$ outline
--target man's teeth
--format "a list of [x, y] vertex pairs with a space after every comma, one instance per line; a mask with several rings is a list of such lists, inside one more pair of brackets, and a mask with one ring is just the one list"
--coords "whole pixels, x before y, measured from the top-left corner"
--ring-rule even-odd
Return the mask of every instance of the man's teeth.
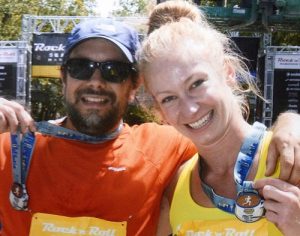
[[211, 117], [211, 112], [209, 113], [205, 116], [203, 117], [199, 120], [193, 123], [188, 124], [188, 126], [189, 126], [194, 129], [198, 129], [202, 127], [207, 124]]
[[86, 102], [90, 102], [99, 103], [104, 102], [108, 99], [102, 98], [88, 97], [86, 97], [84, 98]]

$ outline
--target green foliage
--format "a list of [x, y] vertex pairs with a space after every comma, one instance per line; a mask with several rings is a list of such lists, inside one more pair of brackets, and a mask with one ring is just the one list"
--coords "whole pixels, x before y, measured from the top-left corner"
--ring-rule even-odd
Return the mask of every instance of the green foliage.
[[114, 11], [113, 10], [113, 15], [118, 16], [128, 16], [141, 15], [145, 15], [147, 11], [147, 5], [149, 4], [149, 0], [120, 0], [120, 8]]
[[22, 24], [21, 25], [23, 14], [36, 15], [54, 15], [58, 16], [61, 15], [65, 16], [66, 15], [70, 16], [87, 15], [92, 11], [87, 8], [86, 2], [89, 2], [90, 5], [96, 1], [94, 0], [89, 0], [87, 1], [81, 0], [21, 0], [0, 0], [0, 40], [19, 40]]
[[152, 111], [144, 107], [137, 103], [133, 104], [129, 104], [127, 111], [124, 117], [124, 122], [130, 125], [139, 124], [141, 124], [147, 122], [159, 122], [157, 117], [156, 117]]
[[33, 78], [31, 84], [31, 114], [33, 118], [37, 121], [45, 120], [54, 119], [61, 117], [65, 114], [64, 104], [63, 103], [62, 84], [60, 79], [54, 78]]
[[272, 34], [272, 45], [281, 46], [288, 46], [286, 45], [293, 46], [299, 46], [300, 44], [300, 32], [284, 32], [280, 31], [282, 32], [276, 32]]
[[[224, 6], [225, 4], [225, 0], [201, 0], [201, 5], [204, 6]], [[240, 0], [227, 0], [227, 6], [240, 5], [238, 4], [242, 1]]]

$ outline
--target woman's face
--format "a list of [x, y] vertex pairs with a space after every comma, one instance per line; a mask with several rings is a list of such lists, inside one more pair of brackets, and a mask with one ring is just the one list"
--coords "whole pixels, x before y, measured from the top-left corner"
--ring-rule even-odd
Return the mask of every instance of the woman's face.
[[232, 114], [233, 99], [233, 95], [227, 81], [233, 80], [233, 76], [228, 70], [224, 70], [224, 65], [217, 60], [213, 60], [209, 54], [209, 50], [202, 48], [194, 52], [188, 49], [174, 47], [173, 53], [166, 55], [161, 55], [146, 67], [145, 76], [146, 85], [158, 104], [161, 112], [166, 122], [173, 126], [183, 134], [191, 139], [196, 144], [207, 145], [213, 143], [225, 133]]

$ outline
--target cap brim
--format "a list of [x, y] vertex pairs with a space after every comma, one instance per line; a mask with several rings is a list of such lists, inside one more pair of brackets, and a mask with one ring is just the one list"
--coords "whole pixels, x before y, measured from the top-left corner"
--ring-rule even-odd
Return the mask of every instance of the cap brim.
[[109, 37], [104, 36], [100, 35], [99, 36], [91, 35], [93, 36], [88, 36], [84, 37], [79, 40], [66, 51], [68, 52], [65, 52], [65, 56], [70, 54], [71, 51], [77, 46], [83, 42], [89, 39], [98, 38], [106, 39], [107, 40], [111, 42], [117, 46], [123, 53], [129, 61], [129, 62], [134, 63], [135, 61], [135, 60], [130, 51], [123, 45], [119, 42]]

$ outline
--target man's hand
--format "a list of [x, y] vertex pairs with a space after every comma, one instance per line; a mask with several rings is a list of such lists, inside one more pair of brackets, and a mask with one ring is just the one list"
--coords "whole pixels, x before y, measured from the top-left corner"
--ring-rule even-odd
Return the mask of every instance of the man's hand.
[[286, 236], [291, 236], [298, 235], [300, 231], [300, 190], [299, 188], [284, 181], [277, 179], [269, 178], [258, 180], [254, 183], [254, 186], [265, 199], [264, 204], [266, 211], [265, 217], [270, 221], [274, 223], [282, 233]]
[[23, 106], [13, 101], [9, 101], [3, 98], [0, 98], [0, 133], [6, 132], [11, 131], [9, 132], [15, 133], [19, 127], [23, 133], [24, 133], [29, 130], [33, 132], [35, 131], [35, 128], [34, 121], [30, 115], [24, 108]]
[[300, 115], [293, 113], [282, 113], [278, 118], [272, 130], [273, 132], [273, 136], [269, 148], [267, 162], [266, 176], [269, 176], [274, 172], [279, 156], [280, 160], [280, 179], [287, 181], [292, 184], [300, 186]]

